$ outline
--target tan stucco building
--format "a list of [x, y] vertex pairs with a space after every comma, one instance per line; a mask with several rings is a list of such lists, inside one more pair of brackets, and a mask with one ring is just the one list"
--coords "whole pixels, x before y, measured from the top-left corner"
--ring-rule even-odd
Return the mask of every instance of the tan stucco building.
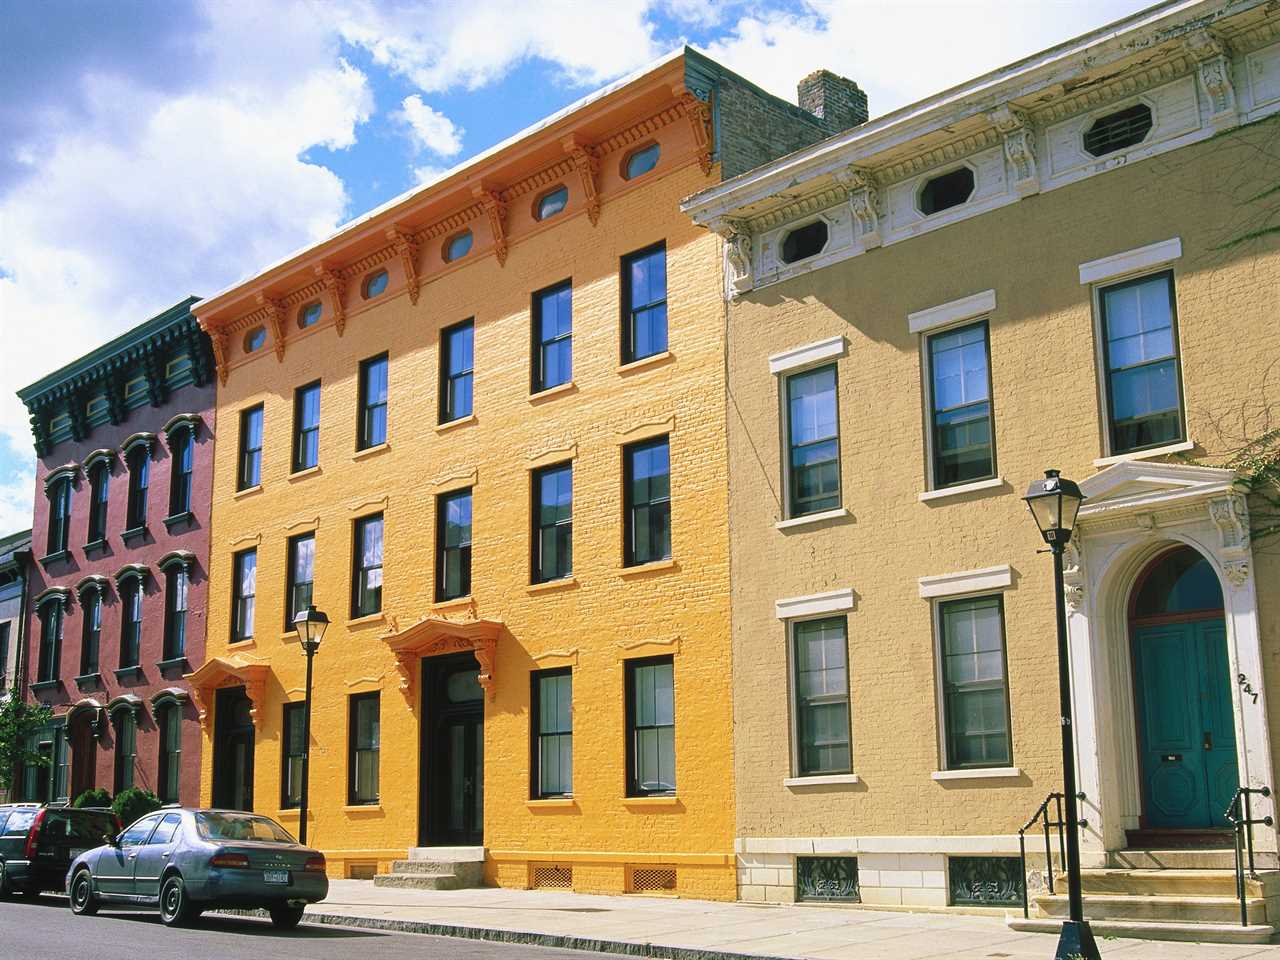
[[[724, 238], [728, 329], [730, 512], [739, 896], [744, 900], [837, 899], [936, 907], [1018, 903], [1017, 830], [1061, 783], [1052, 565], [1021, 497], [1030, 481], [1057, 467], [1089, 496], [1066, 560], [1085, 859], [1091, 866], [1140, 861], [1126, 851], [1165, 846], [1228, 847], [1222, 816], [1238, 785], [1274, 786], [1277, 720], [1265, 692], [1280, 676], [1280, 558], [1249, 537], [1266, 505], [1228, 465], [1245, 440], [1272, 429], [1280, 405], [1280, 238], [1273, 233], [1231, 244], [1254, 229], [1258, 209], [1240, 201], [1273, 185], [1280, 121], [1280, 15], [1272, 4], [1181, 2], [1161, 6], [829, 139], [689, 198], [684, 209]], [[1262, 827], [1255, 838], [1274, 863], [1276, 835]]]

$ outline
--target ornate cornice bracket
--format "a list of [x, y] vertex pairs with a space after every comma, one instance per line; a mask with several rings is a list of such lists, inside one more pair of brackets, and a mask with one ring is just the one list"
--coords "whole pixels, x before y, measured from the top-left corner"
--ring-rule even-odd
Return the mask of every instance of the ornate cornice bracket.
[[1008, 104], [1003, 104], [988, 113], [988, 118], [1002, 137], [1005, 155], [1014, 174], [1014, 189], [1021, 198], [1040, 192], [1040, 185], [1035, 150], [1035, 132], [1029, 117], [1025, 112]]
[[508, 239], [506, 231], [506, 221], [507, 205], [500, 192], [484, 184], [478, 184], [473, 189], [473, 194], [481, 203], [488, 217], [494, 240], [494, 251], [500, 266], [504, 266], [507, 258], [508, 250]]
[[344, 334], [346, 320], [344, 303], [345, 295], [345, 280], [337, 270], [319, 263], [314, 269], [314, 273], [322, 282], [328, 297], [336, 331], [340, 337]]
[[401, 261], [406, 281], [408, 294], [411, 304], [416, 305], [420, 294], [417, 260], [419, 252], [419, 245], [412, 233], [401, 227], [393, 225], [386, 230], [386, 237], [393, 245]]
[[1208, 505], [1210, 519], [1218, 530], [1220, 538], [1218, 556], [1228, 581], [1236, 588], [1243, 586], [1249, 577], [1251, 556], [1248, 506], [1244, 496], [1238, 493], [1230, 493], [1225, 496], [1210, 501]]
[[600, 160], [594, 149], [583, 141], [576, 135], [571, 135], [562, 142], [566, 152], [570, 157], [579, 175], [582, 185], [589, 221], [594, 227], [598, 223], [601, 205], [598, 189], [598, 178], [600, 166]]
[[1200, 30], [1187, 36], [1183, 41], [1187, 51], [1196, 62], [1198, 82], [1211, 108], [1210, 122], [1218, 129], [1235, 125], [1238, 121], [1236, 94], [1231, 70], [1230, 51], [1226, 43], [1209, 30]]
[[705, 176], [710, 176], [712, 169], [711, 110], [709, 103], [699, 98], [693, 93], [686, 90], [680, 95], [679, 102], [685, 115], [689, 121], [695, 144], [699, 166]]
[[272, 336], [273, 348], [278, 362], [282, 362], [285, 351], [285, 342], [284, 323], [285, 309], [283, 303], [277, 300], [266, 297], [264, 293], [260, 292], [256, 296], [256, 301], [265, 313]]
[[849, 167], [835, 172], [834, 177], [847, 191], [858, 241], [864, 249], [872, 249], [881, 245], [882, 239], [880, 229], [880, 198], [874, 174], [865, 168]]
[[752, 237], [747, 220], [726, 217], [717, 219], [708, 223], [709, 228], [725, 240], [724, 258], [727, 283], [732, 295], [737, 296], [749, 290], [754, 286], [753, 265], [753, 248]]
[[1083, 602], [1085, 593], [1085, 577], [1083, 571], [1083, 563], [1080, 549], [1076, 543], [1069, 541], [1064, 549], [1063, 562], [1063, 577], [1065, 598], [1070, 609], [1074, 611], [1079, 609]]
[[221, 330], [210, 331], [210, 341], [214, 356], [215, 366], [219, 382], [224, 387], [227, 383], [228, 371], [228, 359], [227, 355], [228, 337], [225, 331]]

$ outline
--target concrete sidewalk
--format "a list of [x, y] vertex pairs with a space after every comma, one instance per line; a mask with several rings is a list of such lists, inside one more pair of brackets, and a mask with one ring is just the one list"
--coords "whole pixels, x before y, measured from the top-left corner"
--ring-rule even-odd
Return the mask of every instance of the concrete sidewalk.
[[[992, 958], [1050, 958], [1054, 952], [1056, 936], [1010, 931], [999, 916], [889, 912], [837, 907], [724, 903], [661, 898], [606, 896], [490, 888], [453, 891], [425, 891], [375, 888], [371, 881], [332, 880], [329, 900], [308, 909], [308, 921], [564, 947], [592, 949], [675, 960], [714, 960], [745, 957], [792, 958], [799, 960], [974, 960]], [[1192, 960], [1230, 960], [1247, 957], [1280, 960], [1280, 946], [1196, 944], [1125, 939], [1099, 939], [1104, 958]]]

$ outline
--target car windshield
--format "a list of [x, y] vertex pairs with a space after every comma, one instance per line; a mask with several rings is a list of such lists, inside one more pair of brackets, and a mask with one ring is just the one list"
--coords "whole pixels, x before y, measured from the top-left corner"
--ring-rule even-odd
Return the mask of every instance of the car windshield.
[[292, 843], [296, 841], [284, 828], [269, 818], [249, 814], [229, 812], [198, 813], [196, 819], [200, 835], [206, 839], [216, 841], [251, 841]]
[[80, 846], [97, 846], [102, 844], [105, 836], [114, 836], [119, 830], [112, 814], [104, 812], [95, 812], [75, 810], [58, 810], [48, 809], [41, 828], [43, 838], [55, 840], [64, 840]]

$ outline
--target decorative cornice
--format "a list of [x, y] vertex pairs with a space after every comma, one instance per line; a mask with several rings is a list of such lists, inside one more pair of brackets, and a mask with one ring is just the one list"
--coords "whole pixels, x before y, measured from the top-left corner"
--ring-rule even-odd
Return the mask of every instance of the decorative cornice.
[[69, 479], [74, 484], [80, 473], [80, 465], [73, 462], [69, 462], [52, 470], [44, 477], [43, 487], [46, 494], [51, 490], [54, 485], [65, 479]]
[[188, 574], [194, 569], [196, 558], [193, 552], [185, 550], [175, 550], [167, 553], [160, 558], [155, 565], [161, 570], [167, 572], [170, 567], [181, 566]]
[[51, 600], [57, 600], [65, 608], [69, 607], [72, 599], [72, 590], [64, 586], [50, 586], [32, 598], [32, 607], [38, 610]]
[[694, 141], [699, 166], [705, 176], [709, 176], [712, 171], [711, 109], [709, 103], [705, 102], [692, 93], [685, 90], [680, 96], [679, 104], [689, 122]]
[[343, 335], [346, 317], [344, 304], [346, 284], [342, 274], [330, 267], [321, 264], [315, 267], [315, 274], [320, 279], [329, 298], [335, 328], [339, 336]]
[[130, 563], [121, 567], [113, 576], [118, 588], [122, 587], [125, 582], [132, 579], [136, 579], [144, 585], [149, 575], [149, 570], [147, 566], [137, 563]]
[[151, 432], [136, 432], [128, 437], [121, 445], [120, 450], [121, 456], [127, 459], [135, 448], [141, 445], [145, 447], [148, 457], [153, 454], [156, 443], [156, 434]]
[[154, 710], [166, 704], [184, 705], [191, 700], [190, 692], [179, 687], [169, 687], [160, 690], [150, 696], [150, 702]]
[[104, 594], [109, 589], [110, 581], [104, 576], [95, 574], [91, 574], [84, 577], [75, 584], [75, 591], [77, 596], [83, 597], [86, 591], [90, 589], [95, 589]]
[[417, 261], [419, 251], [418, 242], [413, 234], [398, 226], [393, 225], [386, 230], [386, 237], [392, 244], [396, 253], [400, 258], [406, 281], [408, 295], [411, 303], [416, 306], [420, 294]]
[[129, 693], [123, 693], [110, 700], [106, 707], [106, 712], [113, 717], [121, 711], [130, 711], [136, 719], [143, 711], [144, 703], [139, 696]]
[[488, 217], [494, 240], [494, 251], [500, 266], [505, 266], [508, 250], [508, 239], [506, 233], [506, 204], [499, 193], [494, 189], [483, 184], [478, 184], [473, 189], [473, 193], [481, 203]]
[[180, 413], [169, 419], [160, 430], [166, 437], [171, 439], [174, 432], [179, 429], [184, 427], [189, 429], [194, 438], [198, 433], [199, 427], [203, 422], [200, 416], [194, 413]]
[[82, 467], [86, 475], [100, 462], [106, 462], [109, 471], [116, 460], [116, 451], [111, 448], [100, 448], [90, 453], [83, 462]]
[[1002, 138], [998, 130], [992, 127], [953, 140], [928, 150], [876, 169], [877, 178], [884, 182], [895, 182], [906, 179], [947, 163], [956, 162], [1000, 143]]
[[601, 207], [598, 189], [598, 181], [600, 162], [599, 155], [576, 135], [565, 138], [563, 145], [579, 175], [583, 190], [589, 222], [594, 226], [598, 223]]
[[1119, 99], [1141, 93], [1153, 87], [1176, 79], [1189, 73], [1192, 67], [1187, 54], [1177, 54], [1143, 69], [1136, 70], [1102, 85], [1085, 87], [1078, 93], [1072, 94], [1030, 111], [1032, 121], [1039, 126], [1051, 124], [1108, 104]]
[[272, 335], [273, 348], [278, 362], [282, 362], [285, 351], [285, 305], [280, 301], [266, 297], [260, 290], [255, 297]]
[[752, 220], [751, 224], [753, 232], [761, 233], [794, 220], [817, 213], [841, 202], [846, 199], [847, 193], [844, 187], [837, 184], [821, 191], [792, 201], [774, 209], [763, 215]]
[[474, 466], [469, 467], [461, 466], [457, 466], [446, 469], [429, 483], [436, 493], [442, 493], [454, 489], [460, 489], [467, 486], [474, 486], [478, 478], [478, 468]]

